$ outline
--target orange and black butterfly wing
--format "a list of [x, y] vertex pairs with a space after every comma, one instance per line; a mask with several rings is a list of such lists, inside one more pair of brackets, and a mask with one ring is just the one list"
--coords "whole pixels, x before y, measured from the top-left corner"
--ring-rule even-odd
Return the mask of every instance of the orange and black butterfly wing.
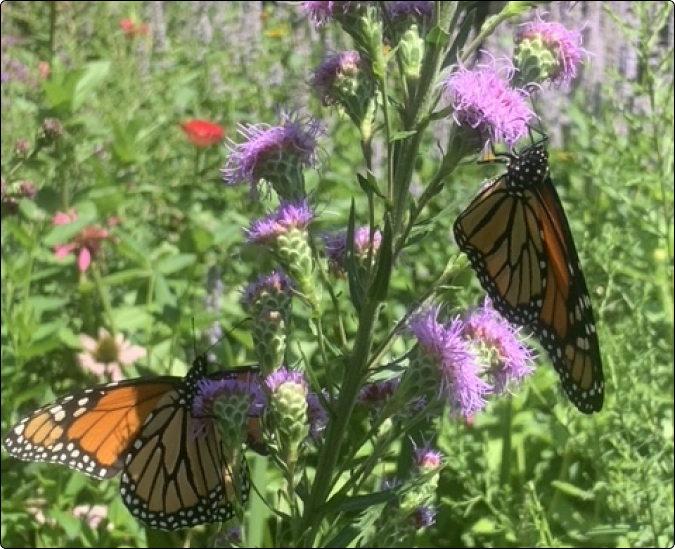
[[491, 182], [460, 215], [454, 225], [455, 238], [461, 250], [466, 253], [483, 287], [500, 313], [511, 322], [529, 328], [546, 349], [562, 381], [564, 391], [581, 412], [590, 413], [601, 410], [604, 396], [602, 366], [591, 304], [571, 232], [559, 198], [548, 174], [547, 155], [541, 147], [533, 147], [519, 157], [513, 156], [507, 173]]
[[604, 375], [594, 315], [586, 282], [584, 277], [571, 231], [560, 200], [551, 180], [547, 177], [537, 189], [537, 202], [539, 225], [548, 260], [546, 283], [541, 301], [539, 322], [532, 328], [551, 357], [553, 363], [560, 376], [564, 390], [574, 405], [584, 413], [600, 412], [604, 403]]
[[180, 383], [181, 377], [159, 377], [155, 378], [130, 380], [101, 385], [63, 397], [50, 404], [39, 409], [16, 424], [4, 439], [4, 447], [9, 454], [23, 461], [58, 463], [100, 479], [112, 478], [121, 470], [126, 452], [137, 435], [147, 417], [163, 397]]
[[[206, 358], [200, 355], [180, 387], [164, 396], [147, 419], [126, 457], [121, 479], [120, 493], [125, 504], [133, 516], [153, 528], [164, 530], [174, 530], [214, 522], [223, 522], [235, 516], [232, 500], [236, 497], [232, 486], [232, 472], [219, 436], [217, 429], [196, 429], [195, 422], [202, 420], [192, 416], [192, 405], [198, 381], [206, 377]], [[242, 473], [243, 498], [247, 498], [249, 487], [246, 464]], [[221, 377], [227, 374], [217, 374]]]

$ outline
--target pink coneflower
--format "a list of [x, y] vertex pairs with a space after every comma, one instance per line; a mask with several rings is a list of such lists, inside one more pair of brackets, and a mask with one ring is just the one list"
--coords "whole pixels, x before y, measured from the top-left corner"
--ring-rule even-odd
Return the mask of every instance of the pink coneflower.
[[[54, 248], [56, 258], [60, 260], [72, 253], [77, 256], [78, 269], [82, 272], [87, 271], [93, 258], [98, 254], [102, 242], [111, 239], [110, 233], [107, 229], [97, 226], [93, 226], [85, 227], [69, 244], [56, 245]], [[76, 211], [72, 210], [68, 213], [57, 212], [52, 222], [56, 226], [69, 224], [75, 221], [78, 217]]]
[[114, 337], [104, 328], [100, 328], [97, 340], [85, 334], [79, 336], [84, 352], [78, 354], [77, 359], [81, 368], [96, 375], [102, 379], [108, 379], [112, 381], [119, 381], [125, 378], [121, 368], [130, 365], [147, 355], [144, 348], [132, 345], [119, 333]]

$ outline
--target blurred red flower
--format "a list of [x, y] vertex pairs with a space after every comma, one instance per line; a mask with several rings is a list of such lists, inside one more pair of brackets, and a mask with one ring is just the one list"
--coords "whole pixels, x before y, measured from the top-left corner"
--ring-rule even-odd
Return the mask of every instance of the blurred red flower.
[[221, 142], [225, 134], [225, 130], [219, 125], [209, 121], [200, 119], [194, 119], [181, 123], [181, 129], [193, 145], [202, 148], [209, 147], [217, 143]]
[[133, 19], [134, 18], [125, 18], [120, 21], [120, 26], [123, 32], [126, 36], [130, 38], [134, 38], [138, 36], [147, 36], [149, 33], [149, 26]]

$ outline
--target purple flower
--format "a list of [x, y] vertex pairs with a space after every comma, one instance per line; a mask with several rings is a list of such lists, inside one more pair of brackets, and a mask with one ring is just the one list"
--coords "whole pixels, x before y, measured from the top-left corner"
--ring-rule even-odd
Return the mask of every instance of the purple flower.
[[[310, 392], [307, 397], [307, 404], [308, 406], [307, 413], [310, 424], [310, 436], [315, 440], [317, 440], [327, 424], [328, 420], [328, 416], [326, 411], [323, 407], [316, 393]], [[324, 398], [326, 395], [324, 392]]]
[[258, 244], [266, 244], [275, 242], [278, 237], [283, 234], [294, 228], [302, 231], [306, 230], [315, 217], [315, 212], [309, 205], [307, 199], [302, 199], [294, 202], [288, 201], [282, 201], [277, 210], [271, 213], [264, 218], [253, 222], [247, 232], [248, 242]]
[[436, 450], [432, 450], [429, 443], [425, 443], [423, 447], [415, 448], [415, 464], [418, 469], [427, 471], [441, 468], [443, 456], [441, 452]]
[[275, 393], [282, 385], [289, 384], [294, 384], [298, 386], [307, 393], [308, 389], [308, 384], [303, 372], [299, 371], [290, 370], [286, 367], [282, 367], [271, 374], [265, 379], [265, 385], [271, 394]]
[[433, 1], [393, 1], [388, 3], [387, 10], [390, 18], [394, 20], [411, 16], [418, 17], [424, 20], [430, 20], [433, 14]]
[[552, 53], [556, 61], [555, 66], [550, 68], [547, 75], [549, 80], [554, 83], [568, 83], [575, 78], [578, 67], [582, 61], [582, 57], [588, 53], [581, 45], [583, 35], [577, 31], [569, 30], [559, 23], [539, 20], [523, 24], [521, 29], [516, 33], [515, 43], [521, 45], [525, 42], [539, 40], [544, 47]]
[[310, 86], [314, 88], [321, 99], [324, 106], [332, 105], [338, 103], [338, 98], [341, 92], [353, 95], [357, 93], [359, 84], [358, 76], [361, 69], [361, 57], [358, 51], [344, 51], [328, 57], [316, 68], [310, 81]]
[[348, 13], [352, 8], [361, 3], [356, 1], [304, 1], [300, 3], [304, 9], [317, 26], [322, 26], [332, 19], [338, 19]]
[[422, 506], [424, 507], [419, 507], [413, 512], [412, 517], [414, 523], [417, 530], [428, 528], [434, 524], [437, 511], [432, 507], [426, 506]]
[[528, 123], [535, 115], [524, 100], [528, 95], [526, 91], [513, 88], [508, 84], [513, 75], [514, 68], [511, 64], [498, 68], [495, 62], [485, 65], [480, 65], [471, 70], [461, 65], [444, 82], [445, 95], [454, 109], [453, 117], [458, 126], [469, 127], [478, 131], [482, 138], [495, 142], [504, 141], [510, 148], [521, 138], [528, 135]]
[[[347, 236], [347, 231], [343, 231], [336, 234], [324, 234], [323, 238], [330, 268], [334, 273], [339, 275], [344, 274], [346, 268]], [[353, 252], [356, 257], [360, 259], [367, 259], [371, 246], [371, 232], [369, 227], [361, 227], [354, 230], [354, 235]], [[374, 229], [372, 239], [373, 259], [375, 259], [377, 251], [381, 244], [382, 236], [380, 230]]]
[[323, 126], [316, 120], [311, 117], [301, 120], [290, 114], [282, 113], [283, 125], [273, 127], [265, 124], [239, 126], [239, 133], [247, 140], [239, 145], [229, 141], [230, 153], [226, 165], [221, 171], [224, 181], [229, 185], [249, 184], [254, 195], [258, 192], [257, 186], [262, 178], [274, 185], [283, 179], [293, 176], [299, 167], [305, 166], [309, 167], [317, 165], [316, 150], [318, 136], [324, 133]]
[[197, 436], [207, 431], [211, 426], [214, 416], [214, 402], [221, 397], [242, 397], [250, 399], [249, 415], [259, 415], [266, 402], [264, 394], [259, 385], [255, 380], [255, 376], [251, 375], [249, 379], [245, 381], [240, 379], [226, 378], [219, 379], [209, 378], [202, 379], [197, 383], [196, 392], [192, 405], [192, 412], [195, 419], [194, 435]]
[[276, 270], [266, 275], [260, 275], [256, 281], [250, 284], [243, 290], [242, 301], [246, 309], [255, 302], [267, 297], [266, 301], [274, 296], [290, 296], [293, 286], [292, 282], [284, 272], [280, 270]]
[[492, 392], [490, 385], [480, 378], [477, 365], [477, 358], [467, 342], [462, 337], [463, 323], [457, 318], [448, 325], [440, 324], [437, 319], [439, 308], [435, 306], [416, 315], [410, 322], [409, 331], [414, 334], [424, 355], [435, 362], [440, 370], [442, 381], [440, 389], [444, 394], [453, 414], [460, 413], [465, 416], [470, 416], [483, 409], [486, 403], [484, 396]]
[[210, 541], [209, 547], [225, 548], [226, 547], [240, 547], [242, 541], [241, 528], [238, 526], [233, 526], [227, 530], [216, 534]]
[[467, 337], [483, 350], [488, 358], [489, 366], [487, 370], [495, 389], [495, 394], [503, 393], [510, 383], [518, 384], [527, 376], [534, 372], [534, 367], [532, 363], [535, 357], [534, 353], [519, 337], [519, 329], [508, 322], [493, 308], [491, 300], [486, 298], [482, 306], [470, 312], [463, 326], [463, 335]]

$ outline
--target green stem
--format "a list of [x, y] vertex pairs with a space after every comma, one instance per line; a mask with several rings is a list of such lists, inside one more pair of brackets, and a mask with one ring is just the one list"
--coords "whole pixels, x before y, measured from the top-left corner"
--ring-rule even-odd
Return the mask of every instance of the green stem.
[[511, 467], [512, 447], [512, 427], [513, 405], [511, 395], [507, 399], [506, 410], [502, 417], [502, 428], [501, 430], [503, 434], [502, 439], [501, 463], [500, 476], [500, 486], [504, 487], [508, 484]]
[[340, 452], [342, 445], [346, 438], [347, 427], [353, 411], [364, 374], [367, 369], [369, 352], [371, 347], [373, 329], [378, 303], [368, 299], [360, 316], [360, 324], [352, 354], [353, 360], [349, 360], [344, 372], [342, 389], [338, 398], [335, 415], [329, 423], [324, 446], [319, 454], [316, 475], [304, 512], [303, 531], [308, 532], [302, 541], [301, 547], [311, 547], [321, 522], [321, 509], [327, 498], [333, 485], [333, 474]]
[[91, 268], [92, 276], [100, 298], [103, 310], [108, 320], [111, 335], [115, 338], [116, 332], [114, 317], [107, 290], [104, 285], [101, 277], [99, 267], [96, 261], [92, 261]]

